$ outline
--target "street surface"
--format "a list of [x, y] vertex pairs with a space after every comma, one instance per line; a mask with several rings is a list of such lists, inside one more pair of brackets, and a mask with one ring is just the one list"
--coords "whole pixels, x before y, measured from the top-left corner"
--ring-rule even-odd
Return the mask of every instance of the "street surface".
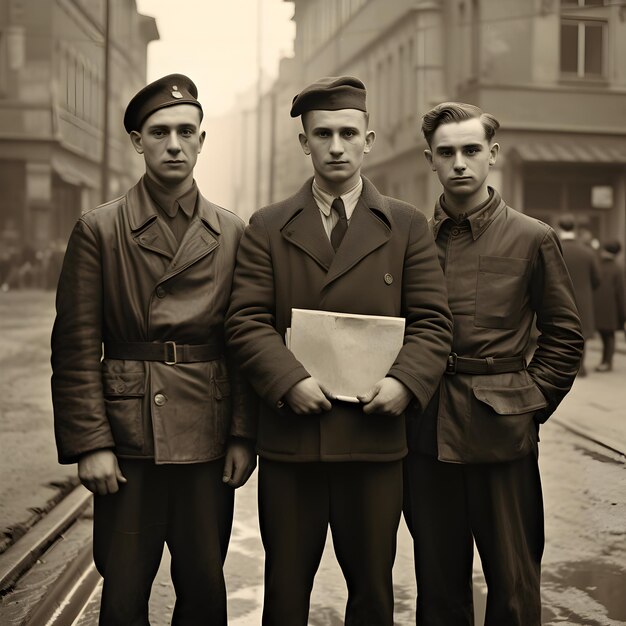
[[[544, 625], [626, 626], [626, 458], [566, 430], [557, 420], [542, 427], [540, 456], [546, 513], [546, 547], [543, 564]], [[40, 292], [11, 292], [0, 294], [0, 389], [4, 401], [0, 408], [0, 530], [7, 537], [32, 517], [31, 508], [41, 508], [76, 471], [56, 464], [49, 393], [49, 334], [53, 316], [53, 294]], [[258, 530], [255, 474], [247, 485], [237, 492], [235, 521], [226, 570], [229, 599], [230, 625], [252, 626], [260, 623], [263, 576], [263, 552]], [[598, 358], [597, 343], [591, 342], [587, 356], [589, 377], [578, 380], [556, 417], [561, 423], [602, 435], [626, 453], [626, 376], [626, 353], [618, 353], [613, 373], [597, 374], [592, 371]], [[311, 626], [339, 626], [342, 620], [346, 597], [345, 584], [333, 556], [330, 535], [311, 601], [310, 622]], [[414, 624], [414, 587], [411, 541], [403, 522], [400, 529], [394, 576], [397, 626]], [[175, 599], [169, 581], [169, 567], [166, 553], [151, 598], [152, 625], [168, 625]], [[475, 598], [479, 625], [484, 607], [485, 591], [477, 558], [475, 570]], [[97, 592], [79, 626], [91, 626], [97, 624]], [[618, 344], [624, 352], [624, 335], [618, 337]]]

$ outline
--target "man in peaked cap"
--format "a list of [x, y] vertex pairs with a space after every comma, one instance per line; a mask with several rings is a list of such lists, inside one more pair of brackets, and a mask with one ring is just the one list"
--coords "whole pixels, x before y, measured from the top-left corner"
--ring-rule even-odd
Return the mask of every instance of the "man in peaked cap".
[[245, 483], [254, 468], [254, 407], [223, 343], [223, 322], [229, 299], [236, 252], [244, 225], [234, 214], [207, 201], [198, 191], [192, 172], [206, 135], [200, 128], [202, 109], [192, 80], [177, 74], [158, 79], [140, 91], [129, 103], [123, 120], [133, 146], [145, 161], [145, 175], [125, 195], [84, 214], [76, 224], [69, 241], [57, 293], [57, 314], [52, 336], [53, 394], [56, 438], [60, 463], [77, 463], [80, 481], [95, 494], [94, 527], [94, 560], [104, 579], [100, 624], [148, 624], [148, 598], [166, 541], [172, 557], [172, 578], [177, 596], [172, 623], [179, 625], [226, 625], [226, 595], [222, 569], [231, 529], [234, 489]]
[[[407, 452], [403, 413], [410, 402], [425, 407], [445, 367], [452, 334], [442, 275], [425, 217], [412, 206], [381, 194], [360, 172], [363, 160], [374, 144], [374, 132], [368, 129], [365, 86], [356, 77], [325, 78], [309, 86], [294, 98], [291, 116], [302, 116], [303, 131], [299, 137], [303, 152], [312, 158], [313, 175], [293, 197], [255, 212], [240, 245], [227, 324], [228, 344], [262, 400], [257, 447], [260, 458], [259, 487], [260, 526], [266, 554], [264, 626], [306, 626], [311, 590], [330, 524], [336, 554], [349, 590], [345, 624], [389, 626], [393, 624], [392, 568], [395, 556], [396, 536], [402, 505], [402, 458]], [[354, 404], [332, 398], [285, 346], [283, 339], [294, 308], [405, 317], [405, 342], [388, 374]]]

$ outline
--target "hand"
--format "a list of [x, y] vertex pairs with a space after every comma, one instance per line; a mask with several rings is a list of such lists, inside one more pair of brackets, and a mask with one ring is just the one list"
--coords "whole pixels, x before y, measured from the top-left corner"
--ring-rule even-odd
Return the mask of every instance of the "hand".
[[359, 401], [363, 403], [363, 411], [368, 414], [373, 413], [379, 413], [384, 415], [397, 416], [401, 415], [407, 407], [413, 396], [412, 392], [402, 383], [397, 379], [390, 377], [386, 377], [376, 383], [372, 389], [364, 395], [358, 397]]
[[256, 467], [256, 455], [253, 444], [247, 440], [234, 438], [228, 444], [224, 465], [223, 476], [223, 482], [229, 485], [235, 489], [245, 484]]
[[309, 377], [300, 381], [290, 388], [285, 395], [285, 399], [293, 411], [297, 414], [313, 414], [330, 410], [332, 406], [326, 394], [314, 378]]
[[116, 493], [119, 489], [119, 484], [128, 482], [120, 470], [117, 458], [113, 451], [108, 449], [104, 449], [88, 453], [82, 456], [78, 462], [78, 472], [79, 478], [82, 483], [87, 489], [95, 494], [104, 495]]

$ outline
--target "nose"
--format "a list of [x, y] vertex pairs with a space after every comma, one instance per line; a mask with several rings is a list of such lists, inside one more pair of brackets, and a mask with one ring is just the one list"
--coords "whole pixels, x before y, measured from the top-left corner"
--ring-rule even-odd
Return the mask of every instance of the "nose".
[[462, 173], [466, 168], [466, 166], [462, 152], [458, 151], [455, 156], [454, 167], [455, 172]]
[[177, 132], [174, 129], [169, 135], [167, 146], [167, 150], [169, 154], [173, 155], [177, 155], [181, 150], [181, 148]]
[[344, 153], [343, 144], [340, 135], [337, 133], [333, 134], [329, 150], [331, 155], [334, 157], [337, 157]]

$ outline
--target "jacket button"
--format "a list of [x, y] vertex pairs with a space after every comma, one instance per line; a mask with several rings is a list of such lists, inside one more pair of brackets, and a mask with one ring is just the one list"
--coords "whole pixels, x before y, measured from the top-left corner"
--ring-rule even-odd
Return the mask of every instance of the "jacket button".
[[115, 388], [116, 392], [119, 393], [123, 393], [126, 389], [126, 384], [124, 383], [118, 383]]
[[459, 233], [460, 232], [458, 228], [453, 228], [451, 232], [452, 236], [457, 236]]
[[386, 273], [384, 276], [384, 280], [387, 285], [391, 285], [393, 282], [393, 277], [390, 273]]
[[155, 291], [158, 298], [164, 298], [166, 294], [166, 290], [161, 286], [158, 286]]
[[158, 393], [154, 396], [154, 401], [157, 406], [161, 406], [165, 405], [167, 401], [167, 397], [164, 394]]

